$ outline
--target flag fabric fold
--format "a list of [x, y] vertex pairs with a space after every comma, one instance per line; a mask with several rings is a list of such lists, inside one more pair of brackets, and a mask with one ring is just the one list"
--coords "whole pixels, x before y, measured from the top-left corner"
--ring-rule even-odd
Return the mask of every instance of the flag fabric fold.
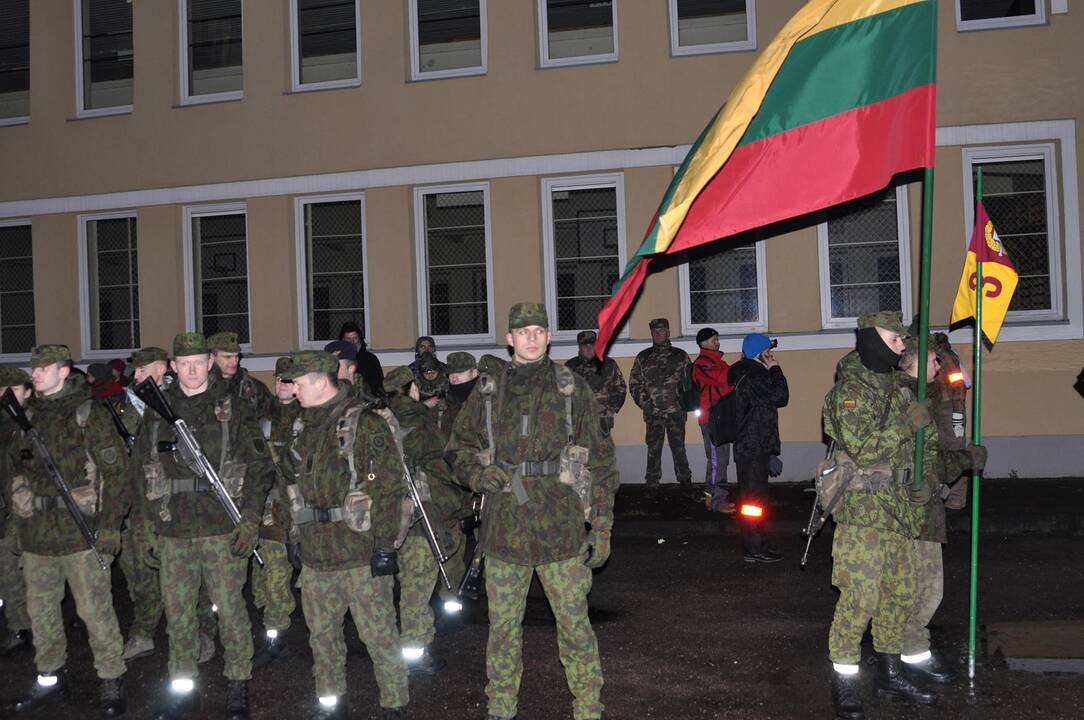
[[959, 286], [952, 310], [950, 326], [976, 317], [977, 262], [983, 262], [982, 332], [989, 344], [995, 343], [1007, 313], [1018, 282], [1018, 274], [1001, 241], [981, 201], [975, 208], [975, 222]]

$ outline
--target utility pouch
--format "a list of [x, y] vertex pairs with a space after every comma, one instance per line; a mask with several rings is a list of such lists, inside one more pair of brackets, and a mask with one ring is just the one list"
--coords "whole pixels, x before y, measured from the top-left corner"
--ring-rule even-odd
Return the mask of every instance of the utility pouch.
[[305, 502], [300, 490], [299, 484], [287, 484], [286, 491], [291, 513], [297, 513], [302, 511], [305, 507]]
[[822, 507], [828, 507], [829, 505], [842, 489], [858, 489], [855, 483], [857, 468], [851, 459], [842, 450], [836, 450], [832, 458], [827, 458], [819, 463], [816, 468], [815, 486], [819, 502]]
[[419, 471], [414, 476], [415, 485], [421, 502], [430, 502], [432, 497], [427, 475], [425, 472]]
[[16, 516], [25, 519], [32, 517], [33, 513], [33, 494], [28, 481], [25, 475], [17, 475], [12, 479], [11, 488], [12, 510]]
[[494, 452], [492, 448], [486, 448], [476, 453], [478, 460], [483, 467], [485, 467], [493, 464], [494, 456]]
[[371, 527], [371, 513], [372, 499], [368, 494], [360, 490], [351, 490], [344, 498], [342, 508], [343, 517], [342, 522], [350, 531], [361, 533], [369, 531]]
[[147, 500], [153, 501], [168, 496], [169, 492], [169, 484], [165, 477], [164, 467], [161, 462], [151, 462], [143, 465], [143, 471], [146, 484], [145, 495]]
[[270, 526], [274, 524], [273, 510], [274, 504], [274, 500], [270, 493], [265, 502], [265, 506], [261, 521], [263, 526]]
[[584, 512], [585, 521], [589, 520], [591, 513], [591, 500], [592, 478], [588, 465], [590, 452], [588, 448], [577, 445], [567, 444], [562, 449], [560, 457], [559, 481], [563, 484], [570, 486], [575, 492], [579, 499]]
[[219, 471], [219, 477], [228, 495], [235, 500], [240, 498], [242, 494], [244, 480], [247, 464], [230, 461], [225, 461], [222, 465]]
[[87, 485], [71, 489], [70, 494], [77, 506], [80, 512], [85, 516], [92, 517], [97, 514], [97, 509], [98, 493], [96, 487], [92, 485]]

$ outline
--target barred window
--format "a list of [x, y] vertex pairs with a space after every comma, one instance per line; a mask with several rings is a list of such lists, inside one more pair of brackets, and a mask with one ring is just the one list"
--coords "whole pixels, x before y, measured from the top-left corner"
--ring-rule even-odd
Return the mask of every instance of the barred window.
[[208, 336], [219, 332], [230, 331], [237, 333], [239, 344], [250, 343], [247, 250], [246, 216], [244, 212], [234, 212], [198, 214], [191, 211], [191, 245], [193, 274], [194, 324], [196, 330]]
[[412, 56], [412, 79], [416, 80], [429, 78], [481, 74], [486, 71], [487, 53], [486, 0], [410, 0]]
[[131, 107], [133, 97], [133, 60], [132, 5], [130, 0], [81, 0], [77, 19], [80, 35], [81, 89], [80, 110], [84, 112], [97, 109]]
[[588, 177], [547, 179], [543, 181], [543, 192], [547, 287], [547, 302], [551, 314], [552, 330], [557, 333], [597, 328], [599, 311], [607, 299], [623, 268], [623, 196], [621, 176]]
[[419, 229], [419, 256], [423, 274], [419, 283], [424, 289], [423, 304], [420, 310], [420, 334], [439, 336], [456, 336], [471, 340], [491, 339], [491, 303], [492, 292], [489, 269], [491, 254], [488, 224], [488, 186], [474, 186], [417, 189], [415, 199], [420, 215], [416, 224]]
[[854, 319], [864, 314], [892, 310], [901, 311], [905, 317], [910, 315], [909, 292], [904, 281], [909, 246], [907, 226], [906, 187], [889, 189], [828, 210], [819, 230], [822, 271], [822, 314], [825, 327], [852, 327]]
[[354, 84], [360, 79], [359, 66], [358, 0], [294, 0], [296, 44], [295, 69], [295, 86], [330, 86]]
[[85, 225], [85, 254], [88, 336], [89, 343], [84, 350], [124, 350], [140, 347], [138, 280], [137, 222], [135, 216], [115, 217], [81, 218]]
[[243, 87], [242, 56], [242, 0], [184, 0], [186, 12], [183, 25], [185, 59], [185, 84], [182, 100], [190, 100], [197, 97], [201, 100], [239, 98]]
[[0, 4], [0, 125], [26, 121], [29, 115], [30, 63], [29, 0], [6, 0]]
[[0, 274], [0, 355], [29, 353], [36, 343], [35, 328], [35, 314], [33, 290], [32, 243], [32, 228], [30, 224], [8, 224], [0, 221], [0, 265], [4, 270]]
[[564, 65], [617, 60], [617, 32], [615, 0], [539, 0], [541, 62], [542, 66]]
[[763, 247], [762, 242], [752, 241], [720, 250], [710, 247], [692, 251], [686, 268], [688, 293], [688, 319], [682, 331], [691, 334], [692, 329], [705, 325], [730, 326], [730, 330], [761, 328], [766, 327], [766, 320], [763, 316]]
[[683, 55], [756, 49], [755, 15], [755, 0], [669, 0], [672, 55]]
[[363, 231], [363, 200], [359, 198], [325, 201], [303, 200], [305, 291], [306, 329], [305, 342], [322, 343], [338, 339], [339, 330], [344, 322], [355, 321], [365, 330], [365, 255]]
[[957, 30], [978, 30], [1040, 24], [1045, 23], [1045, 0], [956, 0]]

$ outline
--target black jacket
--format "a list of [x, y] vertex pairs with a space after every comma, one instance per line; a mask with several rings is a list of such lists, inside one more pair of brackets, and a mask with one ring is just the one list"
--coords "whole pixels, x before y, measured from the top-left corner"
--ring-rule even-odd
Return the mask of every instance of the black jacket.
[[744, 359], [730, 367], [728, 379], [735, 389], [737, 426], [737, 438], [733, 445], [734, 458], [755, 458], [780, 454], [780, 441], [778, 425], [778, 408], [786, 406], [789, 400], [788, 384], [780, 366], [768, 369], [755, 360]]
[[357, 359], [358, 374], [361, 375], [363, 381], [368, 387], [371, 394], [376, 395], [382, 393], [382, 386], [384, 375], [380, 362], [376, 356], [367, 350], [365, 345], [363, 344], [357, 353]]

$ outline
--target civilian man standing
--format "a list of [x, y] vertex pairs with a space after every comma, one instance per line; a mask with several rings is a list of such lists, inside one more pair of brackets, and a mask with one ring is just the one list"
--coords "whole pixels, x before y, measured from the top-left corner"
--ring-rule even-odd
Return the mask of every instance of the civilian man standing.
[[693, 363], [693, 378], [700, 390], [700, 402], [698, 420], [703, 439], [706, 458], [705, 499], [711, 511], [732, 515], [735, 511], [734, 503], [729, 502], [727, 483], [727, 467], [730, 457], [731, 447], [730, 443], [715, 445], [711, 435], [710, 414], [712, 406], [731, 392], [728, 376], [729, 365], [723, 359], [723, 353], [719, 350], [720, 342], [718, 332], [711, 328], [701, 328], [696, 337], [701, 352]]

